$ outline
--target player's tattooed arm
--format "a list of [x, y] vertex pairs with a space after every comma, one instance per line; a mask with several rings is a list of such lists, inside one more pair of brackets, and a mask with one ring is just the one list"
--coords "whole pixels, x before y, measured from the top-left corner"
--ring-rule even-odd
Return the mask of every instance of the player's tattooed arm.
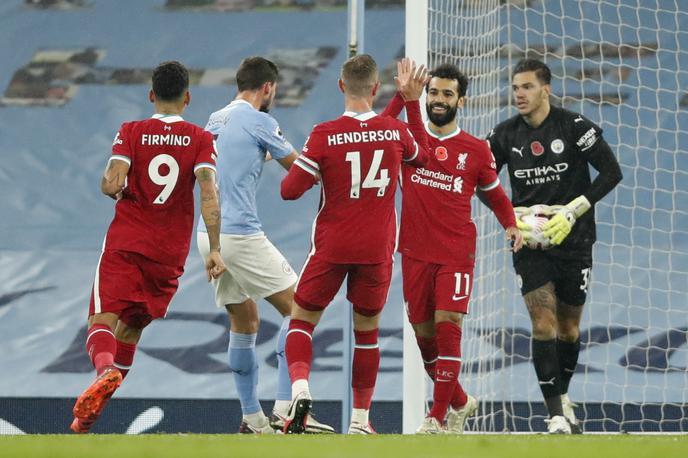
[[112, 158], [107, 165], [101, 181], [101, 191], [106, 195], [117, 201], [121, 196], [122, 191], [126, 185], [126, 179], [129, 168], [129, 163], [123, 160]]
[[214, 170], [208, 167], [201, 167], [194, 172], [200, 188], [200, 193], [201, 215], [204, 221], [206, 227], [209, 244], [209, 252], [205, 258], [205, 266], [208, 282], [213, 278], [218, 279], [226, 270], [226, 266], [220, 253], [220, 241], [221, 213]]
[[201, 215], [205, 223], [209, 239], [211, 251], [220, 251], [220, 246], [219, 239], [221, 215], [219, 200], [215, 178], [215, 173], [211, 168], [205, 167], [200, 167], [195, 173], [200, 189], [200, 199]]

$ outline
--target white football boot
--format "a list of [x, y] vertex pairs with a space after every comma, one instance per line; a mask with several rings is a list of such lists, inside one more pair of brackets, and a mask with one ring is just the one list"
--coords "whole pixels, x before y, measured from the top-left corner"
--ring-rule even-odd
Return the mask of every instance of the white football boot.
[[578, 407], [578, 405], [572, 402], [569, 398], [568, 394], [561, 395], [561, 399], [564, 416], [570, 424], [572, 434], [582, 434], [582, 428], [580, 422], [576, 419], [574, 408]]
[[415, 434], [445, 434], [446, 430], [439, 422], [436, 418], [432, 417], [426, 417], [423, 422], [417, 430]]
[[478, 408], [478, 403], [477, 399], [470, 395], [468, 395], [466, 404], [460, 408], [455, 410], [450, 405], [446, 417], [446, 432], [450, 434], [463, 434], [465, 425], [466, 419], [474, 414]]
[[561, 415], [557, 415], [549, 419], [544, 420], [547, 425], [547, 434], [571, 434], [571, 428], [569, 423], [565, 417]]
[[365, 424], [354, 422], [349, 425], [348, 434], [361, 435], [373, 435], [377, 433], [370, 424], [371, 423]]

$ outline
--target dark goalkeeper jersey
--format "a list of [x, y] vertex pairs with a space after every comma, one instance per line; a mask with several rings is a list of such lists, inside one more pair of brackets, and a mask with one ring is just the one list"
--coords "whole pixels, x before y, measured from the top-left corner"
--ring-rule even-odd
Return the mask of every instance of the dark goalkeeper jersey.
[[[531, 128], [519, 114], [497, 125], [487, 137], [496, 160], [498, 173], [503, 165], [507, 165], [512, 191], [512, 202], [514, 206], [530, 206], [535, 204], [564, 205], [589, 190], [591, 183], [589, 163], [599, 171], [609, 159], [610, 150], [602, 136], [602, 130], [593, 122], [579, 114], [552, 105], [549, 115], [538, 128]], [[569, 235], [556, 251], [581, 253], [589, 252], [596, 238], [594, 215], [594, 200], [593, 207], [578, 219]]]

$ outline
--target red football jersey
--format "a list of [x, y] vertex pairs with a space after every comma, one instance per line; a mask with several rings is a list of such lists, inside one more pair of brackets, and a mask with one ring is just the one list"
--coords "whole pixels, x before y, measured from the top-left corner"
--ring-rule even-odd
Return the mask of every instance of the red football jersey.
[[111, 160], [124, 160], [130, 165], [123, 196], [116, 204], [114, 218], [106, 235], [105, 248], [139, 253], [153, 260], [165, 264], [183, 266], [188, 255], [194, 217], [194, 198], [195, 170], [202, 167], [215, 168], [216, 154], [212, 135], [201, 128], [183, 120], [181, 116], [154, 115], [151, 119], [123, 123], [114, 140]]
[[477, 187], [485, 191], [493, 189], [499, 185], [494, 158], [486, 141], [478, 139], [459, 129], [454, 133], [440, 138], [427, 129], [430, 148], [428, 161], [423, 168], [402, 167], [402, 211], [399, 250], [402, 254], [430, 263], [460, 266], [474, 266], [477, 231], [471, 217], [471, 199]]
[[402, 160], [411, 163], [419, 159], [425, 160], [425, 151], [421, 152], [406, 124], [393, 118], [379, 116], [372, 112], [360, 114], [346, 112], [342, 117], [316, 126], [309, 137], [295, 165], [305, 171], [321, 177], [321, 197], [320, 208], [315, 220], [311, 252], [332, 263], [373, 264], [390, 261], [395, 248], [396, 232], [395, 191]]

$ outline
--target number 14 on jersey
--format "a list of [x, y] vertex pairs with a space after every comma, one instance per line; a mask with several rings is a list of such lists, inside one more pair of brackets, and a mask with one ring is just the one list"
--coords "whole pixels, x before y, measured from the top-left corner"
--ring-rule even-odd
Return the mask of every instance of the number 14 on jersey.
[[350, 198], [355, 199], [359, 199], [361, 188], [378, 188], [377, 197], [384, 196], [387, 187], [390, 181], [388, 169], [380, 169], [381, 164], [384, 152], [382, 149], [374, 150], [373, 160], [362, 184], [361, 181], [361, 174], [360, 151], [347, 152], [346, 157], [346, 161], [350, 163], [351, 171], [351, 179]]

